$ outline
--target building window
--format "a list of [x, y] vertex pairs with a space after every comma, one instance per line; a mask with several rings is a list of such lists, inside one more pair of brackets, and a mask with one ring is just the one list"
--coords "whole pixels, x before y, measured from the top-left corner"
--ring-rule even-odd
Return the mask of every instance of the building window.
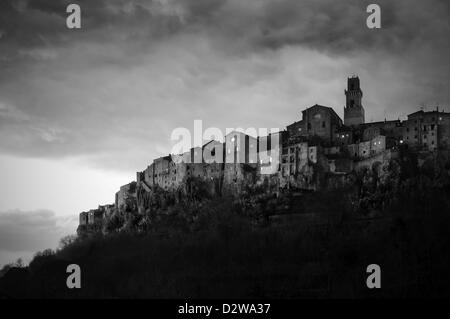
[[311, 123], [308, 123], [308, 130], [311, 130]]
[[325, 128], [326, 126], [326, 124], [324, 120], [322, 123], [322, 128]]

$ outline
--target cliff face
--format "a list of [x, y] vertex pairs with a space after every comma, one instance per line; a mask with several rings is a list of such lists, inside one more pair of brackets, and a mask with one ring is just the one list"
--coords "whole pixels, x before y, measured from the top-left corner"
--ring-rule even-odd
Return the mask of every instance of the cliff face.
[[[255, 169], [250, 166], [241, 168], [242, 177], [239, 184], [233, 184], [224, 187], [224, 180], [212, 179], [207, 180], [196, 177], [187, 178], [177, 189], [165, 190], [158, 186], [154, 186], [150, 188], [137, 184], [133, 195], [127, 198], [126, 204], [106, 210], [98, 209], [103, 213], [102, 217], [89, 224], [79, 226], [78, 233], [81, 237], [89, 237], [98, 233], [106, 234], [126, 230], [146, 231], [154, 225], [168, 216], [176, 216], [186, 221], [190, 227], [196, 227], [195, 222], [199, 211], [217, 201], [231, 201], [239, 211], [250, 217], [256, 223], [265, 223], [271, 215], [295, 214], [303, 212], [298, 208], [302, 205], [299, 201], [309, 192], [345, 191], [347, 201], [353, 210], [370, 211], [381, 210], [391, 203], [400, 183], [402, 159], [399, 154], [398, 158], [386, 157], [380, 157], [381, 161], [368, 162], [349, 173], [340, 173], [325, 171], [318, 163], [307, 168], [309, 175], [301, 174], [290, 176], [288, 182], [281, 187], [278, 175], [267, 175], [259, 179]], [[305, 178], [309, 178], [314, 183], [312, 188], [300, 187]]]
[[[437, 167], [435, 162], [439, 159], [445, 162], [449, 157], [448, 151], [435, 152], [411, 150], [406, 146], [386, 148], [385, 142], [381, 143], [380, 136], [372, 136], [368, 148], [361, 152], [360, 156], [348, 153], [345, 147], [321, 145], [319, 138], [313, 142], [301, 138], [287, 139], [281, 147], [281, 153], [273, 153], [279, 155], [280, 160], [273, 170], [267, 170], [267, 165], [258, 160], [254, 163], [196, 163], [190, 164], [172, 162], [170, 157], [164, 157], [152, 164], [143, 172], [138, 172], [137, 180], [123, 186], [116, 194], [115, 204], [103, 206], [80, 214], [80, 225], [77, 232], [81, 236], [89, 236], [100, 232], [105, 234], [130, 228], [134, 225], [144, 229], [160, 216], [166, 214], [175, 208], [192, 212], [200, 205], [213, 199], [224, 198], [241, 203], [245, 207], [264, 207], [259, 203], [269, 200], [274, 203], [283, 203], [286, 197], [307, 192], [352, 188], [348, 198], [356, 209], [370, 210], [381, 209], [390, 203], [403, 176], [410, 173], [411, 167], [420, 167], [430, 162]], [[276, 205], [272, 205], [273, 210], [281, 210]], [[190, 220], [196, 216], [186, 216]]]

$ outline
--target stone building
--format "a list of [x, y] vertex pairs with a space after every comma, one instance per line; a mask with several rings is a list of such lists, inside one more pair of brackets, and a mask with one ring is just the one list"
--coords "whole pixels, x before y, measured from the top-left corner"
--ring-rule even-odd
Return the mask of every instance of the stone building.
[[287, 131], [281, 131], [277, 132], [271, 133], [267, 136], [258, 137], [257, 159], [258, 165], [258, 173], [262, 179], [268, 175], [273, 175], [278, 173], [280, 169], [281, 157], [281, 151], [284, 142], [286, 144], [288, 136]]
[[370, 140], [348, 145], [347, 148], [347, 152], [351, 158], [358, 159], [365, 159], [380, 153], [386, 150], [386, 137], [382, 135], [378, 135]]
[[88, 212], [88, 224], [91, 225], [98, 224], [102, 223], [104, 216], [104, 211], [100, 209], [93, 209]]
[[105, 218], [106, 217], [111, 216], [115, 211], [115, 204], [109, 204], [107, 205], [99, 205], [98, 210], [102, 211]]
[[361, 138], [362, 133], [360, 129], [359, 128], [344, 126], [338, 127], [335, 133], [334, 141], [334, 145], [345, 146], [358, 142], [356, 141], [360, 141], [362, 137]]
[[97, 209], [92, 209], [86, 212], [84, 212], [80, 213], [79, 218], [79, 225], [96, 225], [101, 224], [104, 218], [108, 216], [109, 216], [115, 212], [115, 205], [99, 205]]
[[408, 115], [408, 119], [404, 122], [403, 133], [403, 142], [414, 149], [431, 151], [435, 151], [439, 148], [448, 148], [450, 145], [450, 114], [438, 110], [427, 112], [422, 110]]
[[307, 142], [302, 142], [304, 143], [291, 144], [287, 146], [283, 147], [281, 155], [281, 168], [280, 168], [282, 176], [295, 174], [301, 170], [309, 162], [313, 163], [317, 163], [317, 146], [309, 146]]
[[127, 210], [128, 209], [134, 209], [135, 207], [134, 208], [136, 201], [136, 187], [137, 183], [134, 181], [130, 183], [122, 186], [121, 186], [119, 191], [116, 193], [115, 198], [115, 207], [119, 212], [123, 212]]
[[363, 93], [360, 87], [360, 81], [358, 77], [352, 77], [348, 79], [347, 86], [347, 90], [344, 91], [346, 98], [346, 104], [344, 108], [344, 125], [349, 126], [357, 126], [365, 123], [365, 113], [364, 109], [362, 105], [362, 101]]
[[256, 164], [257, 162], [257, 154], [258, 140], [257, 138], [238, 131], [234, 131], [229, 133], [225, 137], [225, 163]]
[[225, 162], [223, 168], [223, 177], [224, 189], [229, 192], [236, 194], [240, 192], [243, 185], [250, 183], [256, 183], [257, 179], [258, 155], [258, 139], [238, 131], [233, 131], [225, 136]]
[[287, 126], [287, 130], [290, 136], [299, 136], [308, 137], [315, 136], [329, 142], [333, 141], [338, 128], [342, 126], [342, 121], [341, 119], [332, 108], [317, 104], [302, 111], [302, 120]]
[[87, 225], [88, 223], [88, 212], [81, 212], [79, 215], [79, 225]]

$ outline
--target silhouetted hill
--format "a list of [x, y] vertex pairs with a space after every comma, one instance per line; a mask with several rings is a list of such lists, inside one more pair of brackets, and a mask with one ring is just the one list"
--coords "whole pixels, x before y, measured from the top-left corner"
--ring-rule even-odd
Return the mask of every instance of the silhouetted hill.
[[[355, 177], [355, 181], [350, 187], [305, 194], [289, 194], [247, 208], [247, 199], [214, 198], [204, 200], [193, 209], [195, 218], [186, 218], [186, 207], [175, 205], [155, 219], [145, 230], [132, 223], [121, 231], [103, 235], [99, 233], [70, 242], [56, 252], [46, 251], [36, 256], [27, 268], [10, 270], [0, 281], [0, 292], [13, 297], [80, 298], [308, 298], [377, 297], [450, 297], [450, 281], [448, 270], [450, 264], [449, 213], [450, 202], [449, 171], [447, 166], [424, 165], [419, 169], [406, 163], [402, 171], [386, 183], [379, 184], [370, 171]], [[370, 264], [379, 264], [382, 271], [382, 289], [369, 290], [366, 286], [366, 267]], [[70, 290], [66, 286], [66, 266], [73, 263], [81, 266], [82, 288]]]

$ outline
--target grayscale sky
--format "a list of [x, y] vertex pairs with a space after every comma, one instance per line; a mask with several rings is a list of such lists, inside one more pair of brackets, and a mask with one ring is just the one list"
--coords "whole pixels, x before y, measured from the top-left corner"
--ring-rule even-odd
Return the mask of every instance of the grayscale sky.
[[[202, 119], [205, 127], [283, 127], [299, 119], [303, 109], [316, 103], [333, 107], [342, 117], [346, 77], [355, 74], [360, 76], [367, 121], [399, 118], [422, 106], [449, 108], [449, 2], [445, 0], [398, 0], [394, 1], [328, 0], [135, 0], [0, 0], [0, 265], [20, 256], [27, 258], [37, 250], [55, 246], [62, 235], [75, 232], [79, 212], [114, 201], [114, 194], [120, 186], [134, 179], [136, 171], [144, 169], [154, 158], [169, 153], [173, 144], [170, 140], [171, 131], [178, 126], [193, 129], [193, 119]], [[82, 27], [79, 31], [66, 29], [66, 6], [70, 3], [80, 4], [82, 12]], [[370, 31], [366, 26], [366, 6], [374, 1], [381, 6], [382, 29]]]

